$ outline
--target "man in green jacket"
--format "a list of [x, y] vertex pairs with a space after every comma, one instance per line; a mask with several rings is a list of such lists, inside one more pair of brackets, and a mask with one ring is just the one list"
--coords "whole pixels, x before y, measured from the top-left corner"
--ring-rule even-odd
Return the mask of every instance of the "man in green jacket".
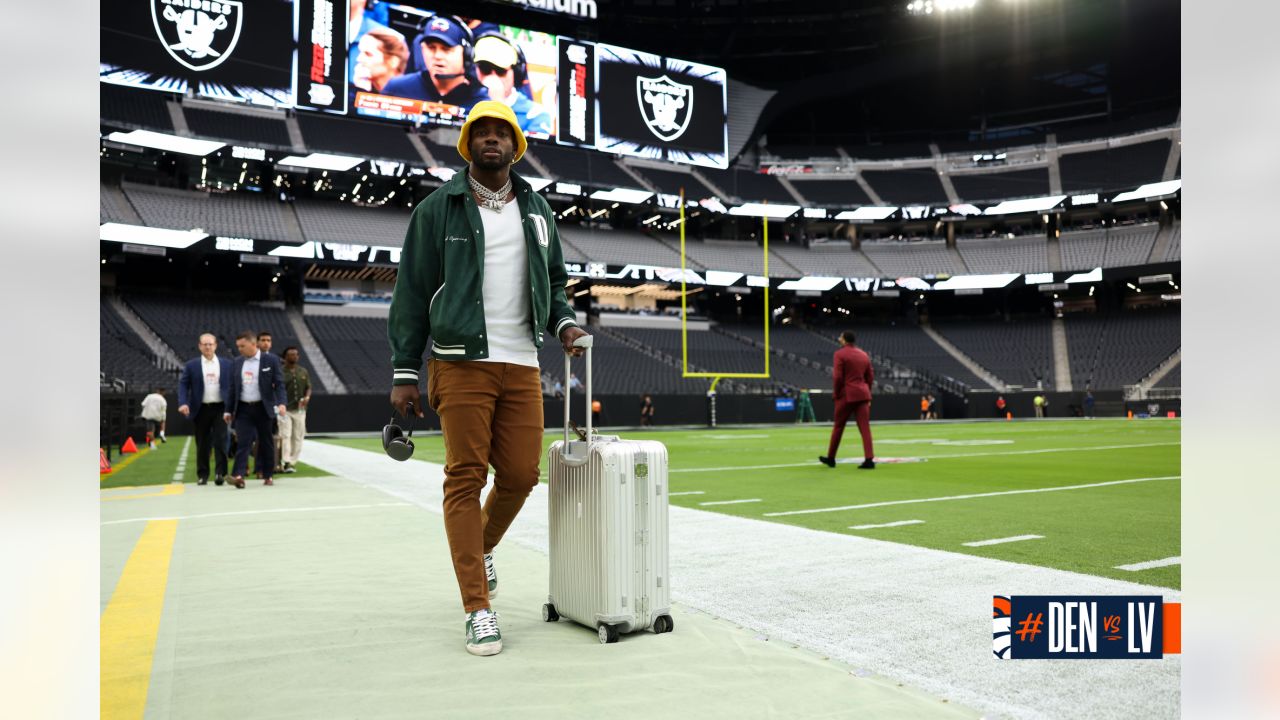
[[[456, 147], [469, 166], [419, 204], [411, 216], [388, 320], [393, 369], [392, 407], [402, 415], [423, 415], [418, 385], [422, 358], [430, 342], [426, 389], [427, 402], [440, 417], [445, 445], [444, 522], [466, 616], [466, 649], [474, 655], [494, 655], [502, 650], [501, 636], [490, 603], [498, 588], [492, 553], [538, 481], [543, 432], [543, 413], [538, 350], [548, 338], [559, 342], [568, 354], [582, 354], [572, 343], [583, 335], [565, 292], [567, 277], [552, 209], [512, 168], [528, 147], [512, 110], [504, 103], [485, 100], [470, 110]], [[479, 501], [490, 464], [494, 469], [495, 485], [482, 507]]]

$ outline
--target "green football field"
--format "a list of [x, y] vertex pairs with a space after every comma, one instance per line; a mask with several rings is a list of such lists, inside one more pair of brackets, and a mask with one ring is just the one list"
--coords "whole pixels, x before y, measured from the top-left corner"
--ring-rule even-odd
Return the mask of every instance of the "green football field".
[[[856, 469], [862, 452], [856, 428], [850, 423], [841, 448], [841, 464], [832, 470], [815, 459], [825, 453], [830, 425], [782, 426], [665, 431], [627, 430], [625, 438], [660, 440], [669, 450], [671, 503], [675, 505], [944, 550], [1079, 572], [1180, 589], [1180, 420], [1100, 420], [873, 424], [879, 467], [869, 471]], [[444, 463], [443, 443], [439, 436], [415, 437], [415, 459]], [[378, 439], [336, 439], [329, 442], [381, 452]], [[547, 445], [559, 437], [549, 432]]]

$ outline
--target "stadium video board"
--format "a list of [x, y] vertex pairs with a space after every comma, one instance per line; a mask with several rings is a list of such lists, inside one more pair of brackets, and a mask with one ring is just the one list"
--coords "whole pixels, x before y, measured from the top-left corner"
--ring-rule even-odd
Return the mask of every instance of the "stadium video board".
[[101, 31], [101, 81], [233, 101], [420, 124], [461, 125], [470, 107], [484, 99], [501, 99], [511, 105], [526, 135], [600, 151], [722, 168], [727, 166], [726, 73], [721, 68], [464, 17], [436, 13], [429, 9], [372, 0], [149, 0], [104, 8]]
[[125, 3], [105, 3], [100, 8], [100, 81], [119, 85], [270, 106], [292, 106], [290, 70], [294, 54], [293, 42], [294, 2], [290, 0], [137, 0]]

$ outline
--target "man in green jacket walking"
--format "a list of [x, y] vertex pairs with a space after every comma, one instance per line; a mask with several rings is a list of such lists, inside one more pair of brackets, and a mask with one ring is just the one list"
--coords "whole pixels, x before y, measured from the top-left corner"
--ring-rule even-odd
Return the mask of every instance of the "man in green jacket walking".
[[[543, 414], [538, 351], [546, 340], [558, 341], [568, 354], [582, 354], [572, 343], [584, 333], [564, 292], [567, 278], [553, 213], [547, 201], [511, 169], [528, 147], [512, 110], [504, 102], [484, 101], [471, 108], [456, 147], [469, 166], [418, 205], [410, 220], [388, 317], [393, 369], [392, 407], [402, 415], [423, 415], [418, 384], [422, 359], [430, 341], [426, 388], [427, 402], [440, 417], [445, 445], [444, 522], [466, 616], [466, 649], [474, 655], [496, 655], [503, 647], [491, 601], [498, 591], [492, 553], [538, 481], [543, 432]], [[480, 497], [490, 464], [494, 469], [495, 485], [481, 508]]]

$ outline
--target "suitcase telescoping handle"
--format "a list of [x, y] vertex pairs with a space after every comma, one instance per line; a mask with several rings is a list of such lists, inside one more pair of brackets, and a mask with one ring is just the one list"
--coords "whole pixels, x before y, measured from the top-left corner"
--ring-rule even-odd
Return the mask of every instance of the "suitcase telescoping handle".
[[[593, 336], [585, 335], [576, 339], [572, 345], [586, 349], [585, 357], [586, 373], [585, 385], [586, 397], [586, 419], [587, 447], [589, 447], [593, 429], [592, 406], [592, 358]], [[570, 380], [571, 376], [570, 355], [565, 353], [564, 429], [564, 448], [567, 453], [570, 445], [570, 419], [571, 395]]]

